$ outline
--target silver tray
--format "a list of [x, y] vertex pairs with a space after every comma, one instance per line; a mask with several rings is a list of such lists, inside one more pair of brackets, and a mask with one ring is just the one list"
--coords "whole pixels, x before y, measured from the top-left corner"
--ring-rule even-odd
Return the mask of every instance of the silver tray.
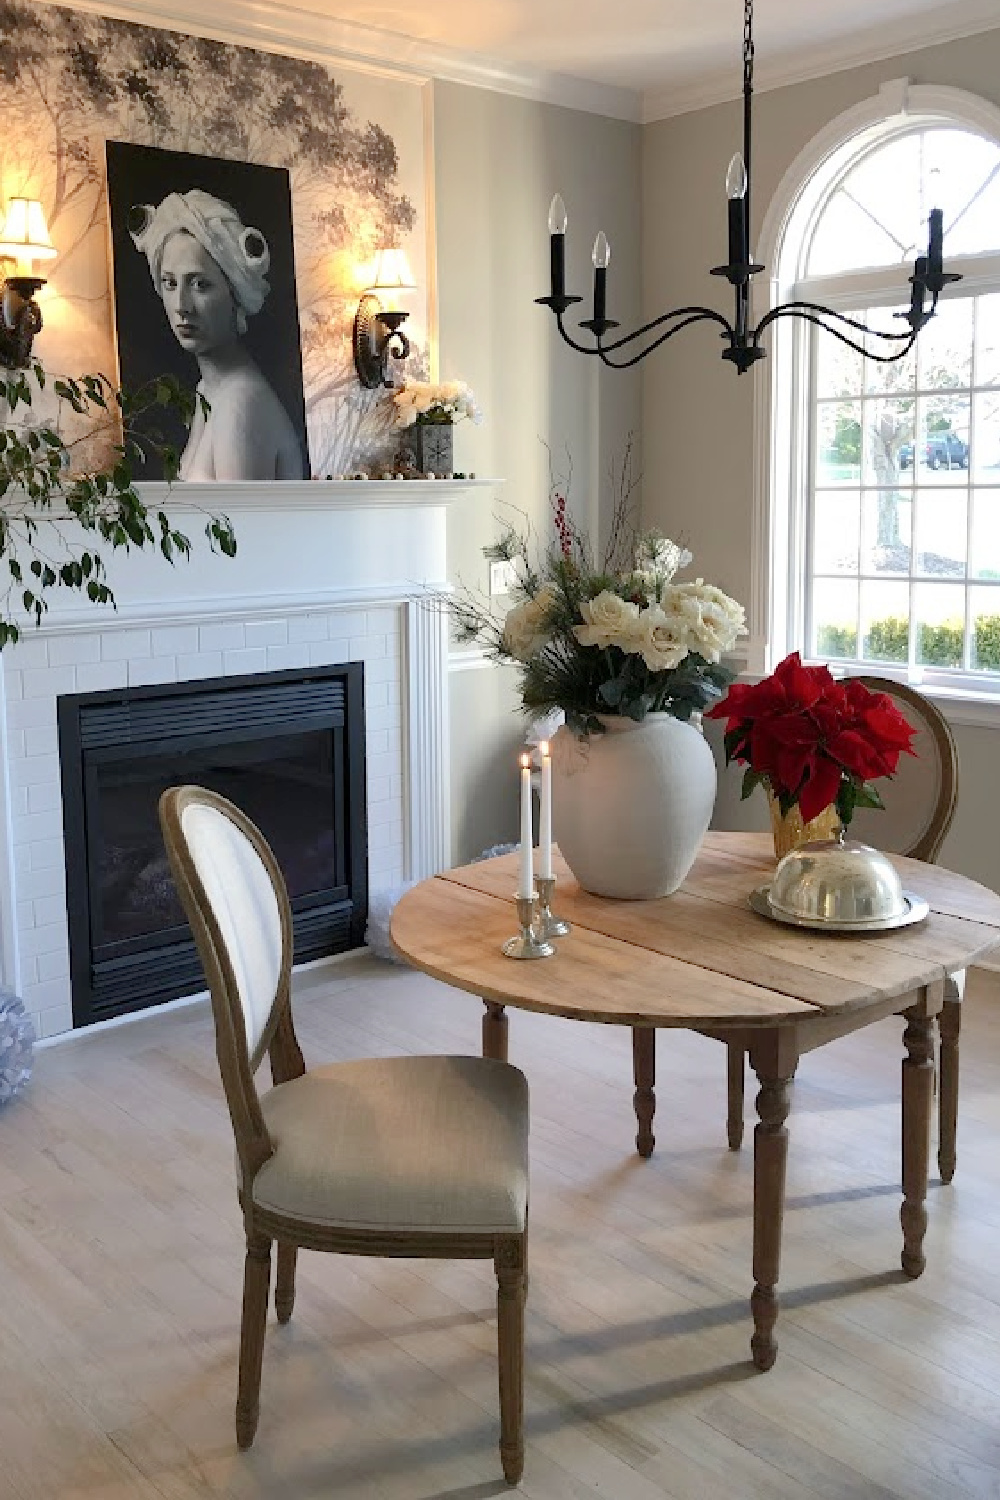
[[929, 901], [911, 892], [903, 891], [906, 908], [900, 915], [888, 918], [878, 918], [855, 922], [838, 922], [788, 914], [773, 907], [769, 898], [770, 884], [753, 889], [748, 898], [752, 910], [779, 923], [801, 928], [852, 934], [887, 931], [914, 925], [926, 919], [929, 913]]

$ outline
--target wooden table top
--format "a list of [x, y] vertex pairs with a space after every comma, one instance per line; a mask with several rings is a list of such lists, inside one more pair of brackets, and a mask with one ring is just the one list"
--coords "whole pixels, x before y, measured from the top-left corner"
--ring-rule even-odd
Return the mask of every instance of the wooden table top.
[[892, 856], [904, 886], [929, 900], [932, 913], [923, 924], [853, 938], [784, 926], [752, 912], [746, 901], [751, 890], [770, 879], [775, 863], [769, 835], [709, 832], [687, 879], [674, 895], [651, 901], [617, 901], [583, 892], [558, 854], [555, 858], [557, 914], [573, 924], [572, 935], [559, 941], [555, 957], [525, 963], [506, 959], [499, 949], [517, 928], [512, 900], [517, 879], [517, 854], [460, 867], [424, 881], [403, 896], [392, 915], [391, 934], [396, 947], [416, 968], [492, 1002], [589, 1021], [662, 1027], [771, 1026], [864, 1009], [935, 982], [975, 961], [1000, 943], [1000, 895], [938, 866]]

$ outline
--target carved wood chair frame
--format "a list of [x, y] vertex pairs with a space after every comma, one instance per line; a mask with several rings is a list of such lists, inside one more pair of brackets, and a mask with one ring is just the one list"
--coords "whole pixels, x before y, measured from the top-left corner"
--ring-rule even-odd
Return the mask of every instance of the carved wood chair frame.
[[[238, 1192], [247, 1236], [236, 1417], [237, 1443], [242, 1450], [253, 1444], [259, 1417], [259, 1393], [269, 1292], [272, 1242], [277, 1244], [275, 1307], [279, 1323], [288, 1322], [294, 1306], [297, 1249], [383, 1257], [493, 1259], [498, 1283], [498, 1343], [502, 1464], [508, 1483], [517, 1483], [523, 1468], [523, 1318], [528, 1227], [519, 1235], [336, 1228], [265, 1209], [253, 1202], [253, 1179], [274, 1152], [253, 1078], [267, 1052], [274, 1085], [299, 1078], [307, 1071], [294, 1029], [291, 1006], [292, 918], [285, 883], [270, 847], [257, 827], [230, 801], [202, 787], [181, 786], [166, 790], [159, 803], [160, 822], [170, 864], [208, 981], [215, 1026], [217, 1056], [235, 1136], [241, 1183]], [[247, 840], [265, 868], [277, 899], [281, 928], [280, 972], [270, 1015], [252, 1056], [248, 1050], [243, 1010], [236, 977], [223, 934], [189, 848], [182, 826], [184, 810], [193, 806], [209, 807], [226, 817]]]

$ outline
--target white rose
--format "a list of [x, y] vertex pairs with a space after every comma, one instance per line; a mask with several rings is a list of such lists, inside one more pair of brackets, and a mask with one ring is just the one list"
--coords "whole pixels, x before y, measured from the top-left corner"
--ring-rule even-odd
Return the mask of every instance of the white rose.
[[745, 612], [742, 606], [721, 590], [699, 579], [692, 583], [666, 586], [661, 597], [661, 605], [666, 612], [683, 616], [689, 622], [690, 646], [709, 661], [718, 662], [724, 654], [732, 650], [738, 637], [747, 633], [745, 627]]
[[526, 662], [541, 651], [551, 637], [550, 617], [553, 609], [559, 598], [559, 591], [553, 583], [544, 585], [532, 598], [513, 608], [506, 615], [503, 630], [503, 647], [515, 659]]
[[615, 645], [628, 649], [625, 643], [631, 639], [633, 629], [639, 615], [639, 605], [624, 600], [612, 591], [604, 590], [593, 599], [581, 602], [580, 611], [584, 624], [573, 627], [575, 636], [583, 647], [595, 646], [602, 649]]
[[676, 668], [689, 653], [689, 633], [686, 621], [680, 616], [670, 616], [663, 611], [658, 604], [653, 604], [641, 612], [635, 622], [630, 642], [624, 649], [633, 654], [640, 654], [649, 670], [655, 672]]

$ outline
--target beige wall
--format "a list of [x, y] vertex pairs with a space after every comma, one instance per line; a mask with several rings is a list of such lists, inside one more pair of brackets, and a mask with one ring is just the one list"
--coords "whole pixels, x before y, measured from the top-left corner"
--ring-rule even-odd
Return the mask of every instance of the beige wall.
[[[699, 572], [744, 601], [749, 601], [752, 510], [753, 376], [738, 377], [719, 357], [719, 345], [712, 334], [695, 326], [647, 361], [643, 371], [644, 499], [646, 518], [693, 548]], [[741, 144], [741, 106], [734, 102], [649, 125], [644, 131], [642, 156], [644, 297], [646, 316], [685, 303], [706, 303], [728, 313], [732, 309], [707, 269], [726, 258], [725, 172], [731, 155]], [[799, 152], [833, 117], [875, 94], [884, 81], [906, 75], [912, 82], [962, 88], [1000, 105], [1000, 34], [999, 30], [758, 95], [753, 112], [754, 235], [783, 174]], [[1000, 813], [994, 789], [998, 732], [958, 725], [955, 730], [963, 765], [959, 811], [942, 857], [955, 868], [1000, 889]], [[761, 826], [764, 808], [738, 804], [738, 784], [726, 777], [717, 808], [718, 826]]]
[[[560, 342], [549, 313], [532, 300], [548, 290], [548, 208], [553, 191], [562, 192], [570, 215], [567, 275], [570, 288], [590, 299], [590, 250], [597, 230], [604, 227], [613, 245], [608, 314], [632, 322], [638, 314], [640, 130], [634, 125], [463, 86], [438, 83], [434, 99], [435, 174], [441, 376], [469, 380], [487, 416], [481, 428], [463, 424], [455, 432], [457, 467], [505, 479], [496, 504], [478, 496], [462, 502], [449, 513], [449, 558], [451, 579], [485, 590], [488, 572], [481, 548], [497, 538], [497, 515], [525, 513], [541, 536], [549, 537], [547, 441], [560, 464], [569, 451], [574, 466], [570, 501], [578, 523], [593, 534], [599, 531], [608, 465], [621, 456], [629, 430], [639, 426], [639, 376], [602, 370]], [[516, 839], [516, 752], [523, 735], [513, 672], [495, 669], [456, 672], [451, 675], [453, 844], [455, 860], [467, 859], [492, 843]]]

